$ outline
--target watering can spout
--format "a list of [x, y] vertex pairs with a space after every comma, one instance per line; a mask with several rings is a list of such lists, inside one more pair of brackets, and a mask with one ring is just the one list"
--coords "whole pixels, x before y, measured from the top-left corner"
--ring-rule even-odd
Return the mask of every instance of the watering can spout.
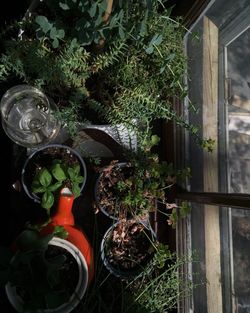
[[61, 225], [61, 226], [65, 225], [69, 225], [73, 226], [75, 224], [74, 217], [72, 213], [72, 209], [73, 205], [74, 197], [73, 193], [67, 188], [62, 188], [61, 192], [60, 192], [58, 204], [56, 213], [52, 218], [52, 223], [55, 225]]

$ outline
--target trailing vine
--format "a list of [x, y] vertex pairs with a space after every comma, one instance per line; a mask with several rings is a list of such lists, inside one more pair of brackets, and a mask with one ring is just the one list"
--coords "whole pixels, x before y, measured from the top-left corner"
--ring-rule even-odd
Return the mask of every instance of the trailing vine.
[[[122, 124], [138, 136], [138, 147], [143, 149], [144, 141], [151, 136], [152, 124], [157, 119], [175, 120], [177, 124], [186, 129], [193, 134], [199, 144], [211, 151], [212, 140], [201, 140], [197, 127], [190, 125], [183, 117], [178, 115], [172, 104], [173, 99], [183, 100], [187, 95], [187, 87], [184, 82], [184, 78], [187, 68], [187, 62], [183, 47], [183, 37], [186, 31], [182, 24], [181, 20], [172, 20], [171, 15], [171, 10], [164, 7], [161, 1], [156, 0], [148, 1], [119, 1], [114, 3], [112, 11], [108, 20], [104, 22], [101, 17], [105, 10], [103, 1], [93, 2], [68, 0], [62, 3], [45, 1], [45, 7], [49, 16], [41, 18], [44, 5], [23, 21], [17, 23], [2, 34], [4, 52], [0, 58], [0, 80], [4, 81], [11, 77], [17, 77], [19, 81], [38, 87], [58, 105], [60, 117], [65, 124], [69, 125], [73, 135], [79, 126], [87, 123], [108, 122], [113, 125]], [[95, 33], [91, 38], [85, 39], [80, 36], [80, 30], [85, 29], [85, 23], [87, 28]], [[71, 27], [65, 24], [70, 15], [76, 23]], [[97, 112], [93, 115], [97, 120], [90, 120], [88, 115], [89, 111]], [[100, 45], [101, 38], [105, 44]], [[74, 37], [74, 30], [78, 35]], [[95, 20], [97, 25], [92, 25]], [[22, 31], [20, 35], [20, 24]]]

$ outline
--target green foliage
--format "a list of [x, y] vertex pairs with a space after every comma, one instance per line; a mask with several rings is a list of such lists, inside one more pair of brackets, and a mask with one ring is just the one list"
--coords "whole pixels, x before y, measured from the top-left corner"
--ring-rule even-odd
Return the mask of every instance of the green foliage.
[[54, 48], [58, 48], [59, 44], [59, 40], [61, 40], [63, 39], [65, 35], [65, 31], [62, 29], [58, 29], [51, 23], [48, 20], [45, 16], [37, 16], [35, 20], [39, 27], [37, 30], [37, 35], [40, 40], [44, 39], [44, 36], [48, 35], [49, 37], [52, 41], [52, 47]]
[[46, 42], [41, 42], [36, 39], [31, 40], [25, 36], [21, 39], [8, 40], [4, 41], [5, 51], [0, 58], [0, 80], [5, 81], [14, 77], [28, 84], [36, 87], [42, 90], [48, 97], [54, 101], [59, 109], [54, 115], [60, 120], [62, 124], [67, 126], [72, 137], [75, 135], [78, 129], [90, 123], [89, 118], [89, 112], [95, 112], [92, 116], [97, 116], [102, 120], [106, 113], [106, 109], [100, 101], [99, 96], [96, 99], [91, 96], [96, 94], [95, 86], [87, 87], [89, 81], [111, 63], [115, 63], [119, 60], [119, 56], [124, 53], [126, 47], [125, 43], [120, 41], [111, 44], [104, 54], [92, 55], [76, 43], [66, 43], [59, 51], [55, 51], [47, 46]]
[[[113, 125], [122, 124], [138, 136], [138, 148], [143, 150], [145, 141], [150, 139], [152, 124], [156, 119], [174, 120], [176, 124], [188, 130], [203, 148], [211, 151], [213, 144], [211, 139], [201, 140], [197, 127], [189, 124], [184, 117], [176, 112], [172, 102], [181, 101], [187, 96], [187, 88], [184, 78], [187, 72], [187, 62], [183, 47], [183, 37], [186, 31], [180, 19], [172, 19], [171, 10], [164, 7], [161, 1], [156, 0], [142, 1], [117, 1], [113, 3], [112, 11], [107, 22], [102, 22], [108, 2], [103, 0], [93, 1], [76, 0], [52, 1], [46, 0], [41, 3], [31, 17], [22, 22], [23, 35], [18, 37], [18, 27], [3, 35], [3, 44], [5, 50], [0, 59], [0, 79], [5, 80], [14, 75], [24, 82], [42, 89], [47, 96], [54, 100], [59, 109], [57, 116], [68, 129], [73, 137], [79, 128], [90, 123], [109, 123]], [[195, 110], [194, 106], [189, 102], [189, 110]]]
[[[63, 43], [64, 39], [69, 41], [74, 39], [83, 46], [89, 45], [93, 43], [98, 44], [102, 38], [103, 39], [107, 40], [112, 36], [120, 38], [124, 38], [124, 29], [123, 25], [124, 11], [120, 5], [113, 10], [113, 14], [110, 18], [109, 23], [104, 23], [103, 19], [107, 8], [107, 1], [103, 0], [91, 1], [82, 0], [78, 1], [69, 0], [59, 1], [54, 1], [48, 0], [41, 4], [40, 8], [49, 18], [39, 14], [35, 19], [37, 26], [36, 31], [37, 37], [41, 40], [47, 39], [47, 40], [51, 41], [53, 48], [58, 48], [60, 43]], [[71, 25], [69, 27], [69, 20]]]
[[[157, 210], [160, 203], [167, 210], [161, 212], [166, 215], [169, 224], [175, 226], [177, 219], [176, 209], [179, 207], [174, 203], [169, 203], [168, 196], [171, 189], [177, 181], [181, 181], [190, 176], [190, 169], [188, 168], [181, 170], [174, 169], [173, 165], [164, 161], [160, 161], [158, 155], [151, 152], [152, 147], [158, 144], [161, 139], [156, 135], [152, 135], [148, 140], [144, 142], [144, 153], [129, 153], [129, 161], [125, 164], [119, 164], [117, 160], [111, 162], [108, 166], [101, 170], [101, 175], [97, 187], [97, 204], [108, 212], [110, 210], [112, 215], [119, 218], [130, 217], [143, 217], [149, 213]], [[188, 204], [184, 203], [180, 206], [181, 218], [186, 217], [189, 213], [188, 208]]]
[[130, 301], [126, 301], [126, 305], [123, 313], [139, 313], [143, 312], [152, 313], [158, 312], [165, 313], [172, 312], [173, 309], [177, 308], [178, 302], [191, 295], [192, 291], [196, 286], [188, 279], [188, 274], [183, 273], [183, 267], [188, 265], [190, 263], [194, 262], [194, 258], [191, 256], [179, 257], [168, 249], [168, 247], [161, 244], [158, 244], [153, 260], [148, 264], [144, 271], [139, 274], [133, 281], [127, 283], [125, 290], [125, 298], [127, 295]]
[[68, 233], [64, 227], [60, 225], [56, 225], [54, 228], [53, 235], [54, 233], [54, 236], [64, 239], [66, 239], [68, 237]]
[[198, 279], [200, 273], [197, 273], [197, 285], [190, 281], [189, 273], [184, 270], [195, 262], [200, 261], [193, 255], [188, 255], [181, 257], [174, 253], [165, 245], [157, 243], [154, 256], [147, 264], [141, 272], [132, 278], [119, 280], [113, 278], [102, 271], [103, 265], [97, 262], [96, 273], [96, 279], [93, 286], [89, 288], [86, 296], [79, 306], [79, 312], [83, 312], [90, 313], [99, 312], [140, 313], [168, 313], [173, 312], [180, 302], [192, 294], [193, 289], [204, 285], [203, 279]]
[[64, 186], [69, 186], [75, 198], [80, 196], [80, 185], [84, 179], [80, 174], [80, 165], [69, 166], [59, 160], [55, 160], [53, 164], [49, 169], [44, 167], [40, 169], [34, 178], [32, 182], [31, 188], [33, 193], [38, 194], [42, 194], [41, 205], [44, 208], [49, 212], [50, 208], [53, 206], [55, 199], [55, 195], [57, 195]]

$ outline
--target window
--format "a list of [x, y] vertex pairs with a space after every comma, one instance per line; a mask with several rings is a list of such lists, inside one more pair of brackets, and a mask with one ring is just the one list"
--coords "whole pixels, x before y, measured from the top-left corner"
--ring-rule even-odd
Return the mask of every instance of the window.
[[[199, 148], [188, 134], [185, 138], [185, 164], [191, 167], [192, 176], [187, 187], [188, 192], [179, 194], [178, 198], [192, 200], [192, 213], [186, 224], [179, 225], [180, 249], [196, 251], [199, 256], [199, 263], [195, 264], [191, 271], [200, 275], [199, 279], [207, 280], [207, 283], [194, 290], [193, 299], [179, 310], [183, 312], [192, 312], [227, 313], [250, 313], [250, 200], [250, 77], [249, 57], [250, 51], [250, 3], [246, 0], [240, 0], [236, 2], [232, 0], [217, 0], [210, 2], [207, 8], [191, 28], [191, 32], [186, 35], [186, 49], [189, 62], [189, 98], [199, 110], [198, 113], [189, 113], [189, 118], [192, 123], [201, 125], [201, 136], [214, 139], [216, 143], [212, 153], [208, 153]], [[194, 34], [198, 34], [198, 40], [194, 38]]]

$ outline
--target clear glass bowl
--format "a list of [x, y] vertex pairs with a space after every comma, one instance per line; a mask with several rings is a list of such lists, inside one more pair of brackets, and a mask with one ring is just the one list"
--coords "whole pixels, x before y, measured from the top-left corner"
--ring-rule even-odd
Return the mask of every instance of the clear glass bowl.
[[1, 100], [0, 106], [1, 108], [2, 126], [9, 138], [19, 145], [30, 148], [36, 148], [47, 144], [55, 138], [59, 132], [61, 126], [58, 120], [55, 118], [54, 113], [57, 109], [57, 108], [54, 102], [49, 100], [43, 92], [36, 88], [28, 85], [17, 85], [6, 91]]

